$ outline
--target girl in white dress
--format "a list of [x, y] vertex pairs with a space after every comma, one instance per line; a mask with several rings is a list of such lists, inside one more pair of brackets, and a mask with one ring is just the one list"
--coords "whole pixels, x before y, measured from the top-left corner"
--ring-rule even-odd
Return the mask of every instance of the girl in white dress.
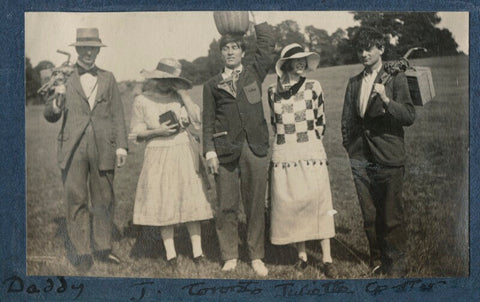
[[305, 245], [305, 241], [320, 239], [323, 254], [324, 274], [328, 277], [333, 277], [334, 271], [330, 250], [330, 238], [335, 235], [333, 215], [337, 212], [332, 208], [332, 202], [326, 155], [322, 141], [325, 129], [323, 94], [320, 83], [316, 80], [304, 78], [306, 69], [315, 70], [319, 63], [319, 55], [312, 52], [307, 52], [298, 44], [294, 43], [286, 46], [281, 53], [281, 57], [276, 64], [276, 70], [278, 77], [277, 83], [271, 86], [268, 93], [272, 116], [272, 121], [275, 131], [275, 141], [273, 145], [271, 179], [271, 243], [279, 245], [294, 244], [298, 252], [297, 268], [304, 270], [307, 266], [307, 257]]
[[200, 109], [190, 98], [185, 89], [191, 88], [190, 81], [180, 77], [181, 66], [179, 62], [173, 59], [161, 59], [155, 71], [142, 71], [145, 80], [142, 94], [136, 97], [133, 105], [130, 138], [140, 142], [146, 142], [143, 166], [137, 185], [133, 219], [134, 224], [153, 226], [159, 226], [166, 252], [167, 261], [172, 267], [176, 266], [176, 252], [174, 244], [174, 225], [185, 223], [189, 233], [192, 245], [194, 262], [198, 263], [204, 258], [201, 243], [201, 228], [200, 221], [212, 218], [211, 207], [207, 200], [198, 165], [198, 155], [193, 145], [193, 138], [186, 128], [187, 124], [200, 128]]

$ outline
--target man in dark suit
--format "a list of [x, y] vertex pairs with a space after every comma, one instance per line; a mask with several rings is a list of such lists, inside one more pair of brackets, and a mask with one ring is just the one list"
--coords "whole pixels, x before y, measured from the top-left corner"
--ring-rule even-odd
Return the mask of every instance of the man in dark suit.
[[125, 164], [127, 153], [127, 137], [122, 104], [116, 81], [112, 73], [98, 68], [95, 64], [96, 57], [103, 46], [96, 28], [78, 28], [77, 33], [77, 41], [73, 44], [78, 54], [78, 59], [73, 72], [69, 77], [65, 85], [60, 85], [55, 88], [55, 93], [47, 101], [44, 112], [45, 119], [50, 122], [56, 122], [63, 116], [62, 124], [58, 137], [57, 159], [61, 170], [67, 208], [67, 231], [71, 248], [72, 263], [82, 270], [88, 270], [93, 263], [92, 249], [99, 260], [119, 264], [120, 260], [112, 251], [112, 238], [114, 199], [113, 182], [115, 166], [120, 167]]
[[385, 41], [383, 35], [375, 30], [361, 28], [356, 39], [357, 54], [365, 69], [359, 74], [350, 78], [346, 91], [342, 117], [342, 127], [343, 144], [349, 156], [355, 185], [363, 216], [365, 229], [370, 249], [370, 265], [374, 273], [390, 273], [401, 276], [405, 273], [406, 267], [405, 252], [407, 235], [404, 219], [404, 207], [402, 197], [405, 158], [404, 131], [403, 127], [412, 125], [415, 117], [415, 111], [409, 92], [406, 75], [401, 71], [389, 76], [384, 70], [381, 56], [385, 48]]
[[204, 84], [203, 99], [203, 145], [209, 170], [216, 175], [218, 206], [216, 212], [216, 226], [222, 258], [225, 262], [222, 270], [227, 272], [236, 268], [238, 256], [238, 225], [237, 216], [240, 200], [242, 200], [247, 220], [247, 245], [252, 267], [259, 276], [266, 276], [268, 271], [261, 259], [264, 257], [265, 199], [268, 165], [269, 135], [262, 105], [261, 85], [273, 61], [274, 41], [270, 26], [266, 22], [255, 26], [257, 48], [253, 64], [249, 65], [242, 65], [242, 58], [245, 54], [245, 44], [242, 36], [228, 35], [223, 36], [220, 41], [220, 48], [225, 67], [222, 73], [216, 75]]

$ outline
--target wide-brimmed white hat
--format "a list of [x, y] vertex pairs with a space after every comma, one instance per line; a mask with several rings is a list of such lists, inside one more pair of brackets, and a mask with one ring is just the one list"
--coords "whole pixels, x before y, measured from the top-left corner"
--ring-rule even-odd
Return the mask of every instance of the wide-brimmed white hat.
[[280, 69], [286, 61], [292, 59], [302, 58], [306, 58], [307, 62], [307, 69], [313, 71], [318, 67], [320, 60], [320, 54], [313, 52], [305, 52], [304, 48], [300, 44], [296, 43], [292, 43], [284, 47], [281, 52], [280, 58], [277, 62], [275, 67], [277, 75], [282, 78], [284, 72]]
[[82, 47], [80, 46], [95, 47], [104, 47], [107, 45], [104, 45], [99, 37], [99, 32], [97, 28], [78, 28], [76, 31], [77, 36], [76, 37], [76, 42], [69, 45], [72, 46], [77, 46]]
[[146, 79], [169, 79], [174, 80], [176, 86], [180, 89], [188, 89], [192, 88], [192, 83], [187, 79], [180, 77], [181, 71], [181, 65], [176, 59], [170, 58], [163, 58], [158, 62], [156, 69], [151, 71], [143, 70], [139, 73]]

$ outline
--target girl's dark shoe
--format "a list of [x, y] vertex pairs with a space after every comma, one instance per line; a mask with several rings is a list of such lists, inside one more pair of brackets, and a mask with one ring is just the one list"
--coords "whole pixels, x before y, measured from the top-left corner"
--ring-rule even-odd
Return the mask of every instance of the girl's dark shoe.
[[305, 260], [299, 258], [295, 264], [294, 267], [298, 270], [304, 270], [306, 269], [308, 265], [307, 261], [303, 261]]
[[207, 262], [205, 257], [203, 254], [199, 256], [193, 258], [193, 262], [197, 265], [203, 265], [207, 263], [205, 262]]
[[177, 258], [175, 256], [174, 258], [167, 260], [167, 267], [169, 267], [172, 271], [176, 271], [178, 266], [177, 262]]
[[323, 272], [326, 277], [330, 279], [334, 279], [336, 278], [338, 274], [335, 266], [331, 262], [327, 262], [323, 264]]

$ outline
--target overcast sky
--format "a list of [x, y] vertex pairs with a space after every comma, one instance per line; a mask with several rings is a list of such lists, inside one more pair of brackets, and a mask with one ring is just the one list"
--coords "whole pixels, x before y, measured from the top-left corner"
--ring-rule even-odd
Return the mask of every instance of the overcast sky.
[[[76, 60], [75, 48], [67, 46], [75, 41], [76, 28], [83, 27], [99, 27], [101, 41], [109, 47], [102, 48], [97, 59], [97, 66], [112, 71], [119, 81], [137, 79], [141, 79], [139, 73], [141, 69], [154, 69], [159, 59], [165, 57], [184, 59], [191, 61], [198, 57], [207, 55], [209, 46], [212, 40], [220, 37], [215, 27], [212, 12], [137, 12], [115, 13], [69, 13], [47, 12], [30, 12], [25, 14], [25, 55], [30, 58], [32, 65], [36, 66], [40, 60], [48, 60], [58, 65], [65, 61], [66, 57], [56, 52], [57, 48], [72, 53], [72, 61]], [[311, 25], [325, 30], [330, 34], [338, 28], [345, 29], [356, 24], [351, 13], [346, 12], [320, 11], [311, 12], [265, 11], [255, 13], [257, 23], [266, 21], [272, 25], [276, 25], [281, 22], [288, 19], [296, 21], [302, 30], [306, 26]], [[468, 12], [440, 12], [441, 22], [438, 27], [447, 28], [452, 32], [460, 50], [468, 54]]]

